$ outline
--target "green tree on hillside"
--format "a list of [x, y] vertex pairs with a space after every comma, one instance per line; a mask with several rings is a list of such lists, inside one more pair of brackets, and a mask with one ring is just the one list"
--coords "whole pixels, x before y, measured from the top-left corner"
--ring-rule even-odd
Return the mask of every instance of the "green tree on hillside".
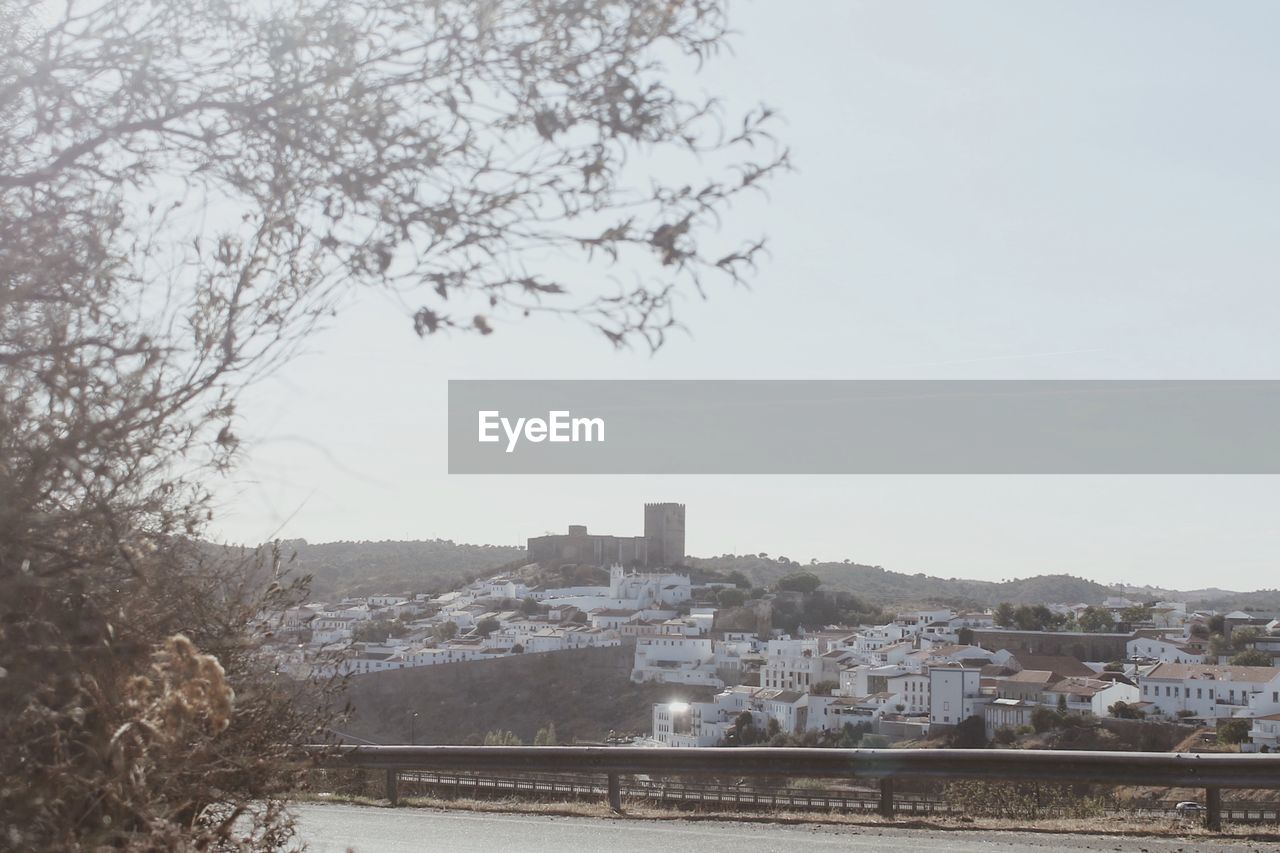
[[1060, 627], [1065, 620], [1062, 616], [1055, 614], [1045, 605], [1020, 605], [1012, 609], [1011, 624], [1019, 630], [1028, 631], [1045, 631]]
[[1081, 631], [1092, 633], [1103, 633], [1111, 631], [1115, 625], [1115, 619], [1107, 609], [1101, 607], [1089, 606], [1077, 618], [1077, 623]]
[[720, 589], [717, 593], [717, 603], [722, 608], [730, 608], [739, 607], [745, 604], [746, 600], [746, 594], [744, 590], [735, 588]]
[[1141, 605], [1135, 605], [1122, 610], [1120, 616], [1120, 621], [1132, 625], [1144, 623], [1150, 621], [1151, 617], [1151, 609]]
[[1238, 744], [1247, 740], [1251, 724], [1250, 719], [1232, 719], [1219, 722], [1217, 726], [1217, 738], [1220, 743], [1227, 744]]
[[1273, 665], [1273, 661], [1271, 655], [1263, 651], [1255, 649], [1249, 649], [1233, 656], [1230, 660], [1230, 664], [1234, 666], [1246, 666], [1269, 667]]
[[821, 579], [811, 572], [803, 571], [787, 574], [778, 580], [776, 588], [781, 591], [791, 591], [805, 593], [811, 593], [818, 589], [822, 583]]
[[981, 716], [973, 715], [958, 723], [948, 735], [948, 745], [952, 748], [985, 748], [989, 745], [986, 735], [985, 722]]
[[1233, 630], [1230, 639], [1230, 647], [1236, 651], [1243, 651], [1250, 647], [1255, 640], [1266, 635], [1266, 633], [1262, 628], [1254, 626], [1245, 626]]

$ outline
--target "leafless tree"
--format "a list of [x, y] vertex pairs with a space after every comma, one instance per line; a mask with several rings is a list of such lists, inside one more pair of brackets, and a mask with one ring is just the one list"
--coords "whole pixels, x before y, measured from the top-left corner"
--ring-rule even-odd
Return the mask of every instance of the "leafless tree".
[[380, 287], [402, 299], [420, 336], [455, 329], [490, 334], [505, 321], [543, 312], [580, 320], [618, 345], [660, 346], [675, 321], [672, 298], [683, 288], [699, 294], [714, 277], [743, 282], [763, 249], [759, 239], [727, 244], [717, 231], [723, 209], [788, 164], [770, 135], [768, 109], [729, 118], [713, 99], [690, 99], [672, 87], [668, 64], [700, 64], [724, 49], [728, 32], [724, 0], [288, 0], [270, 5], [213, 0], [0, 0], [0, 731], [0, 845], [35, 848], [271, 846], [288, 836], [289, 744], [318, 735], [329, 711], [308, 685], [279, 677], [257, 651], [264, 632], [256, 614], [301, 598], [306, 579], [291, 579], [278, 555], [234, 565], [212, 559], [197, 541], [209, 520], [208, 478], [236, 462], [235, 404], [238, 391], [289, 357], [351, 290]]

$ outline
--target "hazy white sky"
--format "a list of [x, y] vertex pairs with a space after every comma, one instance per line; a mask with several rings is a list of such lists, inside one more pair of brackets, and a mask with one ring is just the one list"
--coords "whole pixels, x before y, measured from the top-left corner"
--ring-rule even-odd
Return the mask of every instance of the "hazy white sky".
[[765, 102], [782, 110], [798, 171], [774, 183], [770, 200], [739, 205], [725, 230], [771, 236], [772, 256], [751, 291], [718, 289], [707, 303], [690, 298], [679, 314], [690, 330], [657, 354], [614, 350], [587, 330], [549, 318], [501, 328], [492, 337], [415, 338], [403, 307], [375, 293], [362, 296], [298, 359], [251, 395], [242, 409], [253, 455], [224, 492], [219, 534], [247, 542], [278, 534], [312, 540], [424, 538], [509, 544], [577, 522], [602, 532], [639, 533], [644, 500], [686, 501], [689, 551], [695, 555], [765, 551], [802, 560], [848, 558], [902, 571], [993, 579], [1049, 572], [1176, 586], [1277, 586], [1280, 570], [1280, 477], [451, 477], [446, 474], [445, 382], [455, 378], [1280, 378], [1280, 118], [1275, 95], [1280, 79], [1280, 5], [1269, 2], [854, 2], [735, 2], [736, 52], [687, 79], [691, 89], [723, 94], [738, 108]]

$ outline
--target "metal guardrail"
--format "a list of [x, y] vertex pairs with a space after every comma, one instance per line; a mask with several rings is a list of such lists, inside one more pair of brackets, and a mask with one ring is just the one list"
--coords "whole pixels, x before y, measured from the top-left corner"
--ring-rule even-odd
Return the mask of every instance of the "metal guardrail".
[[[728, 785], [706, 782], [695, 783], [624, 776], [621, 780], [621, 793], [624, 798], [664, 803], [729, 806], [736, 809], [751, 808], [828, 811], [872, 811], [879, 807], [878, 793], [873, 790], [794, 788], [755, 788], [740, 784]], [[482, 775], [472, 773], [431, 771], [398, 771], [400, 789], [413, 786], [475, 796], [504, 793], [604, 797], [607, 792], [599, 776], [568, 776], [561, 774]], [[894, 797], [895, 813], [913, 815], [961, 814], [964, 809], [941, 798], [924, 794], [897, 792]], [[1248, 823], [1280, 823], [1280, 801], [1257, 802], [1241, 801], [1233, 803], [1223, 802], [1223, 820]], [[1178, 799], [1105, 810], [1107, 816], [1186, 818], [1192, 816], [1177, 809]]]
[[386, 770], [389, 800], [398, 801], [397, 780], [400, 771], [423, 770], [507, 771], [606, 775], [610, 806], [621, 812], [621, 776], [640, 774], [654, 776], [677, 775], [774, 776], [878, 780], [880, 789], [880, 814], [892, 818], [894, 811], [893, 785], [895, 779], [957, 779], [1206, 788], [1207, 824], [1216, 831], [1222, 827], [1221, 788], [1280, 788], [1280, 755], [1017, 750], [757, 748], [665, 748], [579, 747], [363, 746], [321, 747], [331, 765]]
[[[878, 794], [875, 790], [771, 789], [709, 783], [689, 784], [643, 778], [621, 777], [621, 795], [630, 799], [643, 799], [664, 803], [724, 805], [739, 808], [782, 808], [808, 810], [870, 811], [879, 807]], [[398, 771], [400, 785], [419, 785], [475, 795], [500, 792], [557, 794], [599, 796], [607, 793], [605, 787], [590, 777], [567, 778], [563, 775], [525, 774], [514, 776], [466, 774], [435, 771]], [[895, 811], [913, 814], [952, 813], [960, 810], [939, 799], [917, 794], [901, 793], [895, 796]]]

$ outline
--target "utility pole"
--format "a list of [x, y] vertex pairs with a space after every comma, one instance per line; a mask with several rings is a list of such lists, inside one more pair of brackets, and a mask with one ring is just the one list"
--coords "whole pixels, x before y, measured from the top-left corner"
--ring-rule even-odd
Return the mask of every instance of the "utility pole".
[[411, 732], [410, 745], [416, 745], [416, 720], [419, 716], [418, 712], [412, 711], [410, 716]]

